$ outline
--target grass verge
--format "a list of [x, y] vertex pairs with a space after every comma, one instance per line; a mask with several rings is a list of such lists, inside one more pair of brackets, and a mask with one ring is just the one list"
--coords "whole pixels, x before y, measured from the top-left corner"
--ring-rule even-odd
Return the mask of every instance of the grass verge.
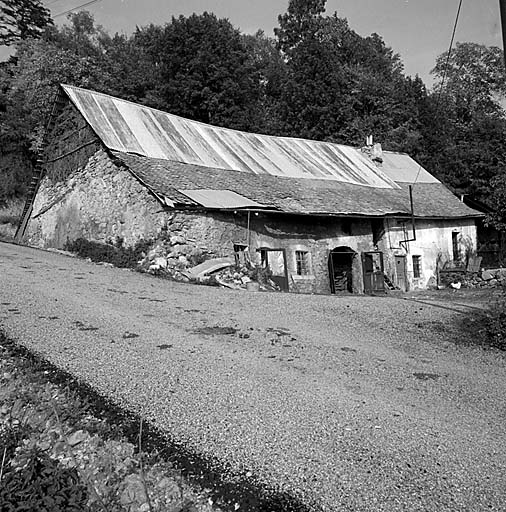
[[55, 511], [201, 512], [242, 510], [246, 511], [301, 512], [318, 511], [317, 507], [307, 505], [292, 495], [266, 487], [240, 475], [233, 475], [216, 461], [206, 459], [169, 440], [166, 436], [136, 415], [123, 410], [88, 386], [25, 347], [10, 340], [0, 331], [0, 488], [7, 491], [0, 493], [0, 510], [7, 512], [19, 511], [19, 500], [28, 496], [31, 503], [49, 503], [49, 507], [35, 509]]
[[481, 312], [478, 312], [470, 316], [464, 323], [465, 330], [468, 338], [475, 340], [478, 344], [504, 351], [506, 351], [506, 289], [502, 288], [487, 308]]
[[22, 510], [80, 511], [179, 512], [209, 512], [213, 509], [205, 496], [194, 494], [179, 473], [170, 463], [161, 460], [154, 451], [149, 453], [142, 448], [142, 422], [135, 444], [129, 441], [116, 426], [95, 416], [92, 404], [71, 386], [71, 382], [57, 384], [51, 381], [58, 372], [42, 361], [32, 357], [0, 334], [0, 376], [2, 404], [0, 410], [0, 509], [6, 512]]

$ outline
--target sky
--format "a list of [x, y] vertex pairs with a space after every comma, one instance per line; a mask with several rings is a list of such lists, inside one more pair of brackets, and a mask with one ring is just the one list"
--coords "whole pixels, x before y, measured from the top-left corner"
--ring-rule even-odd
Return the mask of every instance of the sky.
[[[436, 57], [448, 49], [459, 0], [327, 0], [327, 14], [337, 12], [339, 16], [347, 18], [351, 27], [363, 36], [376, 32], [402, 57], [406, 74], [414, 76], [418, 74], [429, 87], [432, 83], [430, 71], [434, 66]], [[129, 34], [137, 27], [152, 23], [162, 25], [170, 20], [172, 16], [186, 15], [207, 11], [229, 19], [234, 26], [247, 33], [262, 29], [268, 35], [273, 35], [273, 29], [277, 24], [277, 16], [287, 10], [288, 0], [101, 0], [85, 8], [94, 14], [96, 22], [112, 33], [118, 32]], [[464, 0], [455, 41], [469, 41], [502, 47], [502, 41], [499, 11], [499, 0]], [[42, 0], [54, 15], [83, 4], [87, 0]], [[5, 48], [0, 48], [0, 60], [6, 57]], [[56, 17], [59, 23], [65, 22], [65, 17]]]

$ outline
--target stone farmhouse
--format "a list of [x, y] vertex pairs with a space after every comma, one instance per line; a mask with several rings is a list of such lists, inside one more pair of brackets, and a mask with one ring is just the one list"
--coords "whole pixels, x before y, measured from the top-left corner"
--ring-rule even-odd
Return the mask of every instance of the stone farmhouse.
[[282, 290], [305, 293], [375, 293], [389, 286], [405, 290], [424, 289], [437, 283], [438, 269], [449, 260], [464, 262], [476, 251], [476, 221], [482, 215], [464, 204], [441, 183], [406, 154], [380, 151], [378, 144], [357, 148], [326, 142], [253, 134], [203, 124], [89, 90], [63, 85], [49, 125], [42, 158], [17, 236], [34, 246], [60, 248], [77, 237], [100, 242], [121, 238], [127, 246], [149, 239], [168, 265], [189, 266], [196, 260], [229, 256], [271, 269], [273, 278]]

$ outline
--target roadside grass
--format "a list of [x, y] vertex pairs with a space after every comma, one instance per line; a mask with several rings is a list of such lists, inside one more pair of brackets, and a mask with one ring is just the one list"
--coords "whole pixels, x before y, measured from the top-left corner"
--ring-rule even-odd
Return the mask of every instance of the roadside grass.
[[0, 209], [0, 240], [12, 241], [15, 233], [23, 207], [23, 201], [15, 200], [3, 205]]
[[491, 300], [488, 306], [481, 311], [474, 312], [464, 319], [463, 326], [463, 334], [467, 340], [471, 340], [473, 343], [503, 351], [506, 351], [506, 289], [503, 287]]
[[136, 512], [208, 512], [215, 510], [205, 495], [196, 493], [171, 464], [161, 459], [156, 452], [148, 452], [143, 447], [142, 420], [140, 424], [137, 445], [127, 441], [118, 427], [94, 416], [90, 403], [67, 385], [51, 383], [51, 371], [25, 355], [0, 332], [0, 510], [7, 512], [30, 510], [73, 511]]
[[141, 241], [132, 247], [125, 247], [123, 244], [123, 239], [119, 238], [106, 244], [92, 241], [82, 238], [75, 239], [77, 240], [67, 242], [64, 246], [64, 250], [75, 253], [82, 258], [88, 258], [94, 262], [107, 262], [119, 268], [137, 268], [139, 262], [143, 257], [150, 244], [150, 241]]

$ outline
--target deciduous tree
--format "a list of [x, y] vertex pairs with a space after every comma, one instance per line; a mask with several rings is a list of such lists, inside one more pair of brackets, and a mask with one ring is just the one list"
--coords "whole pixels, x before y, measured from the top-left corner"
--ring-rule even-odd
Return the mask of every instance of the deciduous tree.
[[24, 40], [30, 38], [37, 38], [41, 36], [45, 28], [53, 24], [52, 19], [49, 11], [40, 0], [2, 0], [0, 7], [0, 45], [10, 45], [20, 40]]

